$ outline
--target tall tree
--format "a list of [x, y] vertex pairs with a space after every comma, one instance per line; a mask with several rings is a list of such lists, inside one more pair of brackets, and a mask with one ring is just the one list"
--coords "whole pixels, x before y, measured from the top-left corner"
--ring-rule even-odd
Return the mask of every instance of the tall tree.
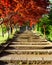
[[[15, 13], [18, 12], [18, 15], [20, 19], [18, 22], [19, 23], [23, 24], [21, 17], [24, 19], [24, 22], [30, 21], [30, 26], [31, 26], [37, 23], [38, 22], [40, 17], [44, 14], [48, 12], [47, 9], [46, 9], [49, 4], [49, 0], [1, 0], [0, 3], [0, 17], [4, 17], [10, 14], [11, 15], [10, 13], [13, 12]], [[18, 20], [18, 19], [17, 18], [17, 20]]]

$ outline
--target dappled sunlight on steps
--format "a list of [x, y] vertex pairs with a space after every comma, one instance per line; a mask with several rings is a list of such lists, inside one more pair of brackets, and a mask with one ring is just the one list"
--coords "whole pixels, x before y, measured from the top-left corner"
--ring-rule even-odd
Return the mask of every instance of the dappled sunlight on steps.
[[[14, 38], [10, 43], [4, 50], [1, 54], [0, 60], [4, 62], [5, 62], [9, 63], [6, 65], [11, 65], [9, 64], [13, 65], [11, 64], [18, 65], [19, 64], [20, 65], [34, 65], [32, 64], [39, 65], [44, 65], [42, 64], [47, 65], [51, 64], [50, 65], [52, 64], [52, 44], [45, 39], [41, 38], [40, 36], [35, 33], [33, 33], [30, 31], [25, 31], [25, 32], [17, 34], [15, 34]], [[21, 63], [22, 64], [20, 64], [20, 63]]]

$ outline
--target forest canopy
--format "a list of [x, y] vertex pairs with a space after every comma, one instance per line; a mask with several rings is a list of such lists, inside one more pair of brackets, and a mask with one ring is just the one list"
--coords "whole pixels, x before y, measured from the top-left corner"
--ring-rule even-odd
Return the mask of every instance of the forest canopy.
[[[47, 8], [47, 7], [49, 4], [49, 0], [1, 0], [0, 3], [0, 18], [4, 18], [4, 23], [7, 24], [10, 22], [7, 20], [10, 20], [12, 25], [13, 22], [14, 24], [19, 23], [19, 25], [22, 25], [28, 21], [30, 22], [30, 26], [32, 26], [32, 25], [37, 23], [42, 16], [44, 14], [48, 13]], [[13, 14], [14, 14], [14, 15], [13, 16]], [[12, 20], [14, 21], [11, 21]]]

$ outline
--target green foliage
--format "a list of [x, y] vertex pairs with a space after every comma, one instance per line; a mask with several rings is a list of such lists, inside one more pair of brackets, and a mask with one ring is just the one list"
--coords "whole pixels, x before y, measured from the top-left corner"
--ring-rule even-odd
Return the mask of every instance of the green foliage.
[[4, 33], [6, 33], [7, 29], [5, 25], [2, 25], [1, 28], [2, 28]]
[[[8, 34], [7, 29], [2, 23], [2, 27], [0, 24], [0, 45], [4, 43], [8, 40]], [[9, 35], [9, 39], [12, 39], [15, 33], [16, 33], [16, 29], [14, 27], [12, 34]], [[4, 38], [2, 35], [2, 28], [3, 30], [4, 34]]]
[[52, 9], [51, 7], [50, 13], [47, 15], [45, 15], [41, 18], [39, 23], [37, 25], [38, 30], [39, 28], [38, 32], [39, 30], [43, 35], [44, 33], [43, 25], [45, 25], [46, 32], [45, 30], [47, 40], [52, 41]]
[[3, 29], [4, 34], [5, 33], [6, 33], [7, 30], [5, 26]]
[[49, 21], [49, 16], [47, 15], [43, 15], [45, 16], [41, 18], [39, 24], [42, 28], [43, 25], [48, 25], [50, 20]]

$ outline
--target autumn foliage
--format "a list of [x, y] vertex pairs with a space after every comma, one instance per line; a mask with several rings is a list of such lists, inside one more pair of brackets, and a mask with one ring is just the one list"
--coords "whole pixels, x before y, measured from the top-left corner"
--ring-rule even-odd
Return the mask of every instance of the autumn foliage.
[[[41, 18], [41, 17], [43, 14], [46, 14], [48, 12], [46, 8], [47, 8], [47, 6], [49, 5], [49, 0], [0, 0], [0, 19], [2, 17], [2, 18], [6, 18], [6, 20], [4, 21], [5, 24], [9, 23], [9, 20], [10, 20], [11, 25], [13, 23], [13, 24], [19, 23], [19, 25], [21, 25], [21, 26], [28, 21], [30, 22], [30, 26], [32, 26], [33, 24], [36, 24], [38, 22], [39, 18]], [[14, 14], [13, 16], [12, 14]], [[11, 14], [11, 13], [13, 13]], [[11, 17], [10, 17], [11, 16]], [[7, 17], [7, 18], [6, 17]], [[9, 19], [8, 19], [9, 18]]]

